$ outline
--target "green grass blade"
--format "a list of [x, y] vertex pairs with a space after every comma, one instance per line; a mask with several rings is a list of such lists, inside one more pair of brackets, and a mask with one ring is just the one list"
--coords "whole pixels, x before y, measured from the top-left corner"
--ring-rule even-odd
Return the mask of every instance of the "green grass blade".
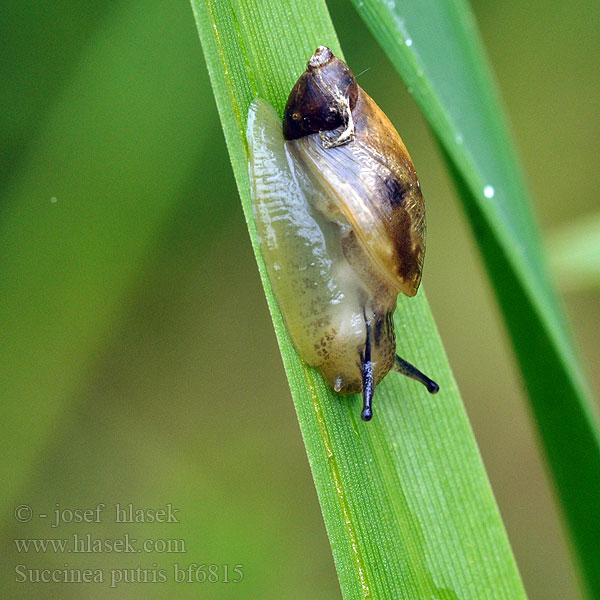
[[440, 142], [460, 188], [461, 196], [482, 252], [510, 333], [577, 554], [590, 590], [595, 597], [600, 597], [600, 554], [597, 550], [600, 528], [597, 493], [600, 488], [600, 440], [597, 423], [589, 399], [590, 395], [566, 332], [561, 312], [547, 277], [547, 270], [526, 190], [512, 147], [497, 94], [471, 12], [463, 0], [421, 0], [399, 4], [377, 0], [353, 0], [356, 8], [413, 93]]
[[317, 45], [324, 43], [340, 54], [338, 42], [323, 0], [301, 0], [291, 3], [250, 0], [227, 1], [191, 0], [243, 206], [289, 381], [322, 509], [344, 597], [390, 599], [436, 598], [440, 600], [495, 598], [517, 599], [525, 596], [505, 532], [463, 406], [423, 292], [413, 299], [400, 299], [396, 322], [401, 353], [439, 381], [442, 392], [432, 398], [416, 383], [391, 374], [378, 388], [375, 420], [367, 424], [360, 421], [360, 399], [342, 399], [326, 388], [319, 375], [301, 363], [292, 347], [266, 278], [251, 214], [245, 135], [246, 113], [253, 98], [262, 96], [281, 112], [290, 89]]

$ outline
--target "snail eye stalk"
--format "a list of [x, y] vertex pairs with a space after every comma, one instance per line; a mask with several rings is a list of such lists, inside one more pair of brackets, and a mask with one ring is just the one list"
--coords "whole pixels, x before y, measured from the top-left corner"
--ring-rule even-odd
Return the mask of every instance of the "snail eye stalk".
[[362, 390], [363, 402], [363, 409], [361, 413], [361, 417], [363, 421], [370, 421], [372, 418], [372, 400], [375, 389], [375, 381], [373, 373], [373, 365], [371, 361], [371, 340], [370, 321], [365, 318], [366, 332], [365, 354], [361, 356]]
[[395, 371], [402, 374], [423, 384], [427, 389], [430, 394], [436, 394], [439, 390], [439, 385], [411, 364], [399, 356], [396, 356], [394, 367], [393, 367]]

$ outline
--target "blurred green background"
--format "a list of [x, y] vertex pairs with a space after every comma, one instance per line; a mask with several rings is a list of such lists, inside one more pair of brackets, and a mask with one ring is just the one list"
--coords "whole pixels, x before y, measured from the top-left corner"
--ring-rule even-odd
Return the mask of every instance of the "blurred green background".
[[[0, 66], [0, 279], [3, 514], [2, 598], [340, 598], [336, 576], [302, 442], [250, 247], [190, 7], [187, 2], [124, 0], [112, 2], [62, 0], [52, 3], [3, 3]], [[564, 535], [509, 346], [480, 261], [431, 134], [404, 87], [349, 5], [338, 0], [328, 3], [348, 61], [361, 82], [398, 127], [417, 166], [428, 206], [428, 247], [424, 284], [465, 401], [530, 599], [580, 598]], [[545, 234], [597, 212], [599, 59], [598, 3], [475, 1], [474, 7], [499, 83]], [[17, 552], [13, 539], [68, 538], [75, 532], [99, 538], [184, 539], [185, 553], [105, 553]], [[599, 289], [586, 287], [568, 292], [564, 302], [595, 390], [600, 389]], [[17, 583], [15, 565], [36, 569], [65, 569], [103, 569], [106, 582], [90, 584]], [[117, 502], [143, 508], [177, 507], [180, 524], [114, 524], [113, 507]], [[219, 565], [219, 578], [239, 564], [244, 574], [243, 582], [174, 583], [174, 563], [185, 569], [190, 563]], [[51, 525], [55, 509], [93, 508], [106, 503], [102, 523]], [[34, 518], [23, 524], [14, 519], [15, 506], [31, 505]], [[111, 568], [117, 576], [135, 580], [110, 588]], [[160, 568], [167, 572], [167, 583], [150, 583]], [[134, 575], [117, 570], [145, 568]]]

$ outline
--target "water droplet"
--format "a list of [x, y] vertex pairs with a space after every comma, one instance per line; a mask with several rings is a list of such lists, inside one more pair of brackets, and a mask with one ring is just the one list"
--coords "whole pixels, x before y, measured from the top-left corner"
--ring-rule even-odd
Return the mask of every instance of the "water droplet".
[[412, 46], [413, 42], [414, 41], [410, 38], [407, 38], [405, 41], [405, 45], [408, 47]]
[[489, 199], [493, 197], [495, 193], [494, 187], [490, 185], [486, 185], [484, 188], [483, 192], [485, 197]]
[[455, 139], [456, 143], [461, 144], [463, 143], [463, 136], [461, 134], [457, 134], [455, 137]]
[[55, 197], [53, 197], [49, 200], [53, 203], [56, 203], [57, 202], [57, 198]]

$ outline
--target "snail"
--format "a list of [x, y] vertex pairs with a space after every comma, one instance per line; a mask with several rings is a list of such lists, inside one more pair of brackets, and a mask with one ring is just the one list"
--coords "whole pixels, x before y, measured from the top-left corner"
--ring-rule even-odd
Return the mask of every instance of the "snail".
[[414, 166], [401, 138], [383, 112], [359, 85], [348, 66], [325, 46], [320, 46], [309, 60], [307, 67], [290, 92], [282, 124], [275, 110], [265, 100], [255, 99], [249, 110], [247, 132], [253, 209], [262, 253], [274, 294], [294, 345], [303, 361], [318, 369], [330, 386], [341, 395], [363, 392], [362, 420], [372, 419], [372, 400], [375, 387], [392, 369], [424, 384], [430, 393], [436, 393], [440, 386], [397, 354], [393, 317], [399, 292], [414, 297], [420, 284], [425, 245], [424, 203]]

